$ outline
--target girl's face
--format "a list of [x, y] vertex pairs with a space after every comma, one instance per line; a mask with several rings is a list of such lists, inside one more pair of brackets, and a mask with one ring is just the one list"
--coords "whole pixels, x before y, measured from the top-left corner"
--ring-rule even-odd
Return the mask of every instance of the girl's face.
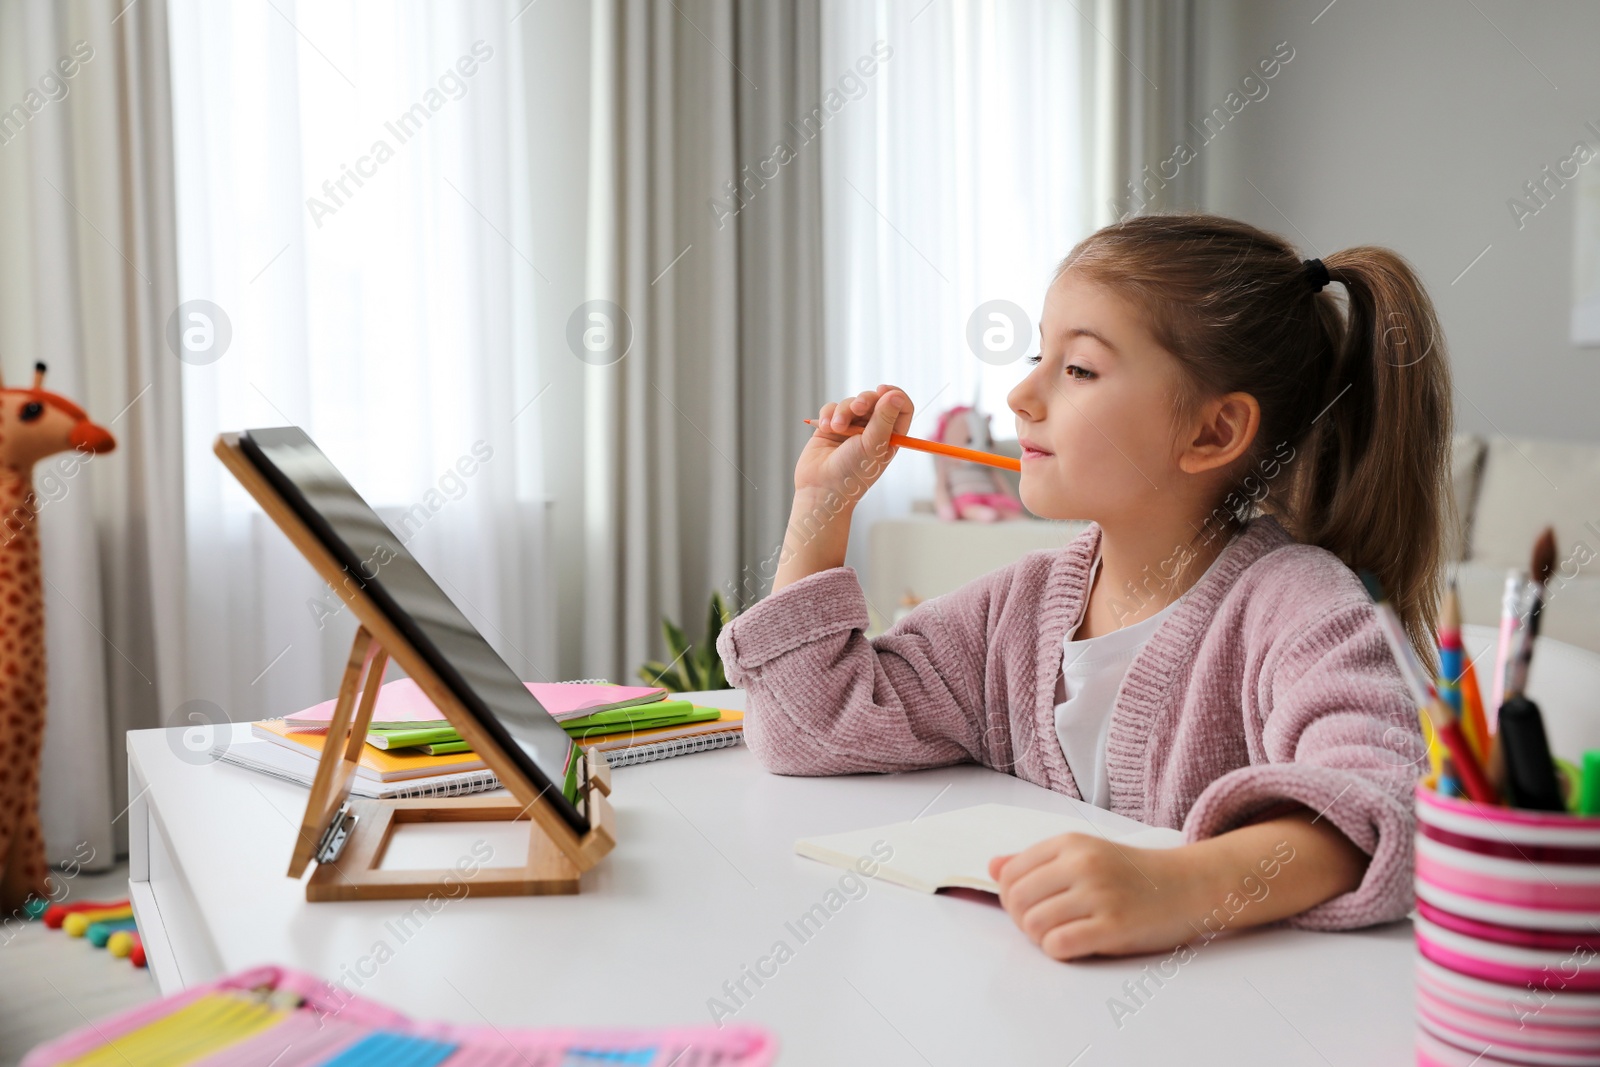
[[1181, 451], [1172, 418], [1181, 379], [1178, 363], [1146, 330], [1132, 306], [1105, 288], [1079, 280], [1070, 269], [1059, 276], [1047, 293], [1041, 323], [1041, 348], [1037, 366], [1007, 395], [1023, 448], [1020, 494], [1029, 511], [1046, 518], [1123, 522], [1150, 516], [1164, 499], [1169, 509], [1183, 474], [1177, 463]]

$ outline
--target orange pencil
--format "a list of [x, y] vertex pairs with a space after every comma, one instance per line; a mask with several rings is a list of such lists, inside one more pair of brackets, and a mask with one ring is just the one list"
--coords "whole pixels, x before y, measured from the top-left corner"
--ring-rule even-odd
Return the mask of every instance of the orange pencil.
[[[899, 434], [891, 434], [890, 445], [988, 465], [1016, 472], [1021, 472], [1021, 463], [1019, 459]], [[863, 426], [851, 426], [842, 431], [828, 429], [824, 432], [837, 433], [846, 436], [855, 436], [863, 433]], [[804, 419], [805, 424], [816, 426], [816, 420]]]

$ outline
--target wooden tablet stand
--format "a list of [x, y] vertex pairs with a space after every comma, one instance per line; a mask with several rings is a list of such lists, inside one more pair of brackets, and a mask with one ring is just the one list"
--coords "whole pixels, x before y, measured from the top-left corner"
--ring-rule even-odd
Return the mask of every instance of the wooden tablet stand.
[[[585, 752], [579, 790], [591, 829], [579, 835], [508, 756], [329, 551], [240, 448], [237, 434], [222, 434], [213, 449], [220, 459], [353, 613], [359, 622], [287, 875], [298, 880], [313, 860], [318, 864], [306, 887], [307, 901], [417, 898], [468, 894], [483, 896], [577, 894], [581, 873], [595, 866], [615, 845], [615, 817], [609, 802], [609, 767], [599, 752]], [[466, 797], [375, 800], [347, 798], [390, 657], [416, 682], [513, 796], [509, 798]], [[406, 871], [379, 870], [395, 827], [403, 823], [504, 821], [528, 819], [531, 834], [526, 862], [522, 867], [479, 867], [471, 875], [454, 868]]]

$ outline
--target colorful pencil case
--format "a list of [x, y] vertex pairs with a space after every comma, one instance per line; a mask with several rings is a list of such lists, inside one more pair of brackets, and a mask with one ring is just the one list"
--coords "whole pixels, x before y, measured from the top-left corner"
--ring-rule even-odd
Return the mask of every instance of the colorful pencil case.
[[1416, 838], [1418, 1063], [1423, 1065], [1588, 1064], [1600, 1063], [1600, 818], [1484, 805], [1418, 788]]
[[403, 1064], [407, 1067], [587, 1067], [766, 1067], [776, 1059], [776, 1039], [763, 1028], [739, 1025], [644, 1029], [568, 1029], [528, 1030], [419, 1022], [299, 972], [266, 965], [140, 1007], [38, 1047], [22, 1061], [24, 1067], [358, 1067]]

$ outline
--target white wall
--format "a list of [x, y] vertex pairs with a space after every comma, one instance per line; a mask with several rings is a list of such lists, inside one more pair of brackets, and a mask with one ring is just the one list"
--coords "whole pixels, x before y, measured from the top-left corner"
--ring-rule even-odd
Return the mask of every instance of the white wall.
[[[1208, 111], [1278, 42], [1289, 41], [1296, 56], [1269, 85], [1268, 96], [1248, 104], [1200, 155], [1204, 208], [1278, 232], [1312, 255], [1368, 242], [1390, 246], [1413, 262], [1433, 296], [1444, 324], [1455, 372], [1457, 429], [1473, 433], [1600, 441], [1600, 348], [1574, 348], [1567, 338], [1572, 283], [1574, 183], [1561, 191], [1520, 229], [1506, 203], [1544, 168], [1570, 155], [1577, 139], [1599, 149], [1600, 125], [1600, 4], [1574, 2], [1518, 3], [1513, 0], [1339, 0], [1324, 12], [1327, 0], [1234, 0], [1199, 4], [1201, 66], [1195, 112]], [[1452, 284], [1487, 245], [1490, 251]]]

